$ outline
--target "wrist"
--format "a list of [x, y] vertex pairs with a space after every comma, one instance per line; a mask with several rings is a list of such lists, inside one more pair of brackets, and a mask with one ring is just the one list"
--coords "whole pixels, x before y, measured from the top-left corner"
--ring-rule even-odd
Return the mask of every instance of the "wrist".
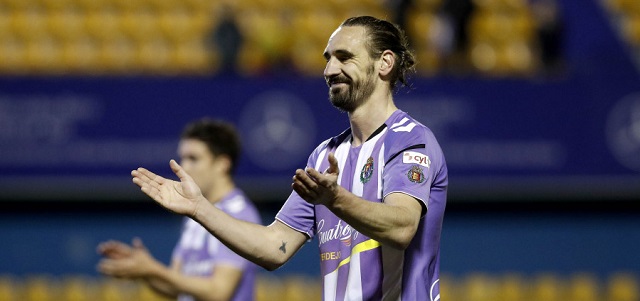
[[189, 213], [187, 213], [187, 216], [195, 220], [198, 220], [198, 218], [203, 207], [202, 204], [209, 203], [207, 199], [203, 196], [202, 195], [200, 196], [194, 200], [194, 206], [193, 210]]
[[329, 202], [329, 203], [325, 205], [332, 211], [341, 211], [344, 206], [347, 199], [347, 192], [342, 186], [338, 185], [337, 184], [337, 188], [336, 188], [334, 193], [333, 198], [331, 198]]
[[162, 274], [165, 269], [164, 266], [157, 261], [152, 259], [149, 263], [148, 262], [147, 268], [142, 276], [145, 278], [152, 278], [157, 277]]

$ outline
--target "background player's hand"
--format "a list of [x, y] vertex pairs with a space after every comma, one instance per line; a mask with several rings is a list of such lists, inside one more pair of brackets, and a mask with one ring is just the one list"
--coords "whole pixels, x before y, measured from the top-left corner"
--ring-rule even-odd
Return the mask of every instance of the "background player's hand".
[[121, 242], [107, 242], [101, 245], [103, 249], [106, 258], [101, 260], [97, 267], [98, 271], [106, 275], [121, 278], [136, 278], [148, 276], [151, 272], [153, 266], [157, 265], [157, 261], [153, 258], [142, 242], [139, 238], [134, 238], [131, 247]]
[[133, 251], [131, 247], [123, 242], [110, 240], [99, 244], [97, 248], [97, 253], [107, 258], [116, 259], [126, 258], [126, 257], [130, 256]]
[[309, 167], [306, 170], [298, 169], [293, 178], [292, 188], [305, 200], [310, 203], [327, 205], [333, 203], [338, 194], [340, 187], [337, 183], [339, 172], [338, 162], [333, 153], [328, 154], [329, 167], [323, 174], [314, 169]]
[[131, 172], [133, 182], [140, 187], [143, 192], [165, 208], [177, 213], [190, 216], [194, 216], [200, 201], [205, 201], [200, 189], [194, 181], [186, 172], [175, 160], [171, 160], [170, 165], [171, 169], [179, 178], [180, 182], [164, 178], [146, 169], [141, 167]]

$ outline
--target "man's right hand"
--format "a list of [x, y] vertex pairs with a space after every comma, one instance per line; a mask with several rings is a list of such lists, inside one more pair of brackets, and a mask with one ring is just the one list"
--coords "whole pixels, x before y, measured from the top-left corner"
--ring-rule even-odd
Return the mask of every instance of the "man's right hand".
[[141, 167], [131, 172], [133, 182], [140, 187], [142, 191], [163, 207], [176, 213], [189, 216], [194, 217], [199, 204], [207, 201], [203, 196], [200, 189], [191, 177], [186, 172], [175, 160], [171, 160], [170, 165], [171, 169], [179, 178], [181, 182], [167, 179]]

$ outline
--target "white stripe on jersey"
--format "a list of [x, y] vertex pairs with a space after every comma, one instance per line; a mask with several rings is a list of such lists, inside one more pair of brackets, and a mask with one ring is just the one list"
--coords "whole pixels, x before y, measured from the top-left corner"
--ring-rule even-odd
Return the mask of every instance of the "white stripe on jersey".
[[382, 199], [383, 187], [383, 173], [385, 162], [384, 158], [385, 146], [383, 142], [378, 157], [378, 170], [377, 168], [378, 181], [377, 185], [378, 189], [377, 195], [377, 199]]
[[[359, 197], [362, 197], [363, 193], [364, 184], [360, 180], [360, 172], [364, 166], [367, 162], [368, 158], [372, 157], [372, 154], [378, 140], [383, 136], [387, 129], [385, 127], [381, 132], [371, 139], [365, 142], [362, 146], [358, 156], [357, 162], [354, 168], [353, 181], [353, 185], [351, 191], [353, 193]], [[379, 170], [381, 166], [374, 166], [375, 169]]]
[[332, 272], [324, 276], [324, 301], [336, 301], [337, 287], [338, 269], [337, 269]]
[[353, 301], [363, 301], [362, 292], [362, 282], [360, 257], [360, 253], [356, 253], [351, 255], [351, 261], [349, 267], [349, 272], [347, 285], [344, 300]]
[[410, 132], [416, 125], [416, 123], [415, 122], [411, 122], [405, 126], [400, 126], [402, 125], [408, 121], [409, 119], [405, 117], [400, 122], [392, 124], [391, 129], [395, 132]]
[[319, 154], [314, 167], [315, 170], [321, 173], [325, 172], [321, 170], [320, 171], [320, 167], [323, 161], [323, 160], [327, 159], [325, 157], [327, 152], [327, 148], [324, 148]]
[[404, 124], [405, 123], [409, 120], [407, 117], [404, 117], [402, 120], [396, 123], [392, 124], [390, 128], [393, 129]]

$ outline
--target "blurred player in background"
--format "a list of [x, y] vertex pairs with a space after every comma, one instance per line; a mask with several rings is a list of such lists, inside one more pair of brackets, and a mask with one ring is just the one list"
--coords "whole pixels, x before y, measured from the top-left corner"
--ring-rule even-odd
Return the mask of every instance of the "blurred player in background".
[[[174, 297], [181, 301], [192, 300], [234, 300], [239, 301], [254, 300], [254, 294], [256, 266], [229, 249], [194, 220], [185, 217], [180, 240], [173, 252], [171, 267], [166, 266], [154, 259], [138, 238], [134, 239], [131, 245], [116, 241], [108, 241], [98, 245], [98, 252], [105, 257], [98, 263], [98, 270], [104, 274], [120, 278], [141, 279], [155, 291], [165, 296]], [[208, 204], [235, 219], [257, 224], [261, 222], [258, 212], [242, 191], [235, 186], [232, 176], [240, 151], [239, 139], [235, 129], [229, 124], [213, 120], [203, 119], [187, 125], [182, 134], [178, 149], [183, 172], [188, 174], [201, 191]]]
[[414, 70], [414, 56], [408, 49], [406, 36], [395, 24], [365, 16], [346, 19], [330, 37], [323, 56], [327, 60], [324, 76], [328, 85], [331, 103], [340, 110], [348, 113], [351, 128], [320, 144], [310, 155], [306, 169], [297, 169], [292, 180], [293, 191], [271, 225], [263, 226], [241, 221], [210, 205], [197, 184], [185, 169], [172, 159], [170, 166], [181, 181], [165, 179], [143, 168], [132, 171], [133, 182], [140, 186], [142, 191], [166, 208], [195, 219], [236, 252], [269, 270], [275, 269], [287, 262], [300, 247], [313, 236], [318, 236], [324, 300], [439, 300], [440, 237], [448, 184], [447, 167], [440, 147], [431, 131], [394, 105], [393, 96], [397, 83], [407, 85], [407, 73]]

